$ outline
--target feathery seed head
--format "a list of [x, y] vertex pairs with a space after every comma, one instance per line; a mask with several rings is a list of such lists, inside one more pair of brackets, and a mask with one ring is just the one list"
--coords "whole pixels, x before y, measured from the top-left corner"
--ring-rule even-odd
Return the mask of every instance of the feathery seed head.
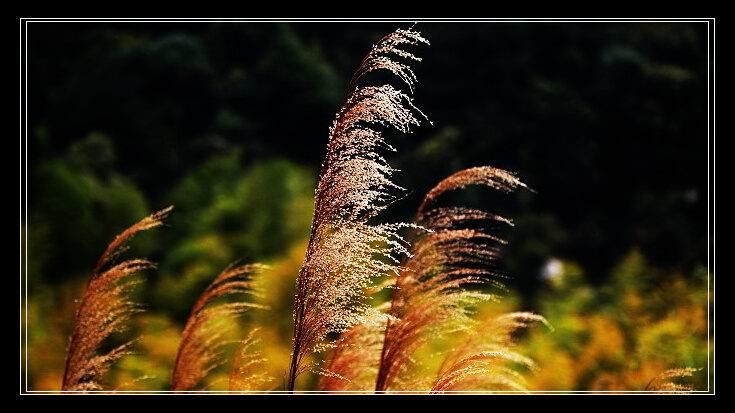
[[103, 389], [100, 377], [110, 369], [112, 363], [127, 353], [132, 342], [125, 343], [104, 354], [97, 354], [103, 341], [114, 333], [124, 331], [131, 316], [139, 310], [136, 304], [129, 300], [129, 295], [136, 281], [130, 279], [132, 275], [146, 269], [155, 268], [154, 264], [146, 260], [134, 259], [110, 266], [113, 260], [124, 250], [124, 246], [137, 232], [161, 226], [173, 207], [169, 207], [145, 218], [126, 230], [113, 241], [102, 255], [94, 269], [77, 308], [75, 326], [71, 336], [62, 387], [62, 391], [90, 391]]
[[466, 288], [473, 284], [490, 284], [503, 286], [492, 278], [496, 275], [492, 269], [499, 253], [497, 245], [505, 242], [481, 229], [461, 228], [466, 223], [483, 220], [510, 223], [507, 219], [474, 209], [457, 207], [435, 208], [433, 204], [442, 193], [472, 184], [479, 184], [507, 192], [524, 185], [512, 173], [492, 167], [477, 167], [460, 171], [444, 179], [428, 192], [417, 212], [414, 223], [430, 230], [425, 232], [414, 232], [410, 248], [411, 257], [405, 263], [397, 280], [390, 313], [396, 319], [387, 324], [385, 340], [376, 387], [377, 391], [387, 391], [412, 362], [412, 355], [425, 344], [437, 338], [453, 332], [471, 328], [474, 324], [469, 308], [480, 301], [495, 299], [494, 295]]
[[[223, 346], [227, 343], [221, 338], [226, 327], [224, 323], [229, 322], [244, 311], [257, 305], [245, 302], [222, 302], [217, 299], [242, 294], [251, 294], [253, 290], [252, 274], [263, 270], [266, 266], [255, 264], [228, 267], [206, 288], [193, 307], [186, 325], [183, 331], [171, 379], [171, 389], [175, 391], [187, 391], [196, 389], [209, 372], [224, 363], [222, 356]], [[244, 343], [237, 360], [243, 370], [252, 360], [246, 360], [247, 355], [241, 353], [250, 347]], [[233, 380], [238, 383], [244, 383], [245, 372], [238, 370]], [[246, 340], [247, 344], [252, 340]]]
[[513, 335], [518, 329], [527, 327], [534, 322], [540, 322], [548, 326], [547, 322], [542, 316], [528, 312], [515, 312], [501, 315], [476, 326], [461, 346], [455, 349], [446, 356], [439, 370], [438, 376], [432, 388], [432, 393], [440, 393], [450, 391], [459, 391], [467, 389], [493, 391], [526, 391], [524, 377], [510, 365], [516, 364], [533, 371], [537, 369], [536, 364], [530, 359], [516, 352]]
[[665, 371], [652, 379], [644, 390], [662, 393], [689, 393], [695, 390], [694, 386], [687, 384], [682, 384], [672, 381], [676, 378], [691, 377], [696, 372], [702, 370], [701, 368], [673, 368]]
[[417, 60], [415, 56], [399, 48], [407, 44], [428, 43], [418, 33], [411, 30], [399, 30], [380, 40], [366, 57], [354, 75], [349, 88], [350, 94], [336, 116], [330, 129], [329, 140], [316, 192], [315, 207], [311, 236], [298, 281], [294, 313], [294, 345], [288, 386], [291, 390], [296, 376], [305, 369], [304, 358], [313, 352], [324, 347], [323, 342], [330, 332], [340, 333], [366, 320], [373, 312], [363, 301], [374, 277], [399, 271], [396, 256], [407, 252], [405, 241], [397, 232], [408, 224], [388, 224], [372, 225], [367, 222], [396, 198], [389, 192], [400, 188], [390, 180], [393, 170], [376, 150], [394, 150], [374, 127], [391, 127], [405, 133], [410, 132], [410, 126], [420, 123], [415, 113], [421, 114], [408, 96], [390, 85], [355, 87], [363, 76], [377, 69], [388, 69], [411, 86], [416, 80], [409, 66], [393, 60], [392, 55]]

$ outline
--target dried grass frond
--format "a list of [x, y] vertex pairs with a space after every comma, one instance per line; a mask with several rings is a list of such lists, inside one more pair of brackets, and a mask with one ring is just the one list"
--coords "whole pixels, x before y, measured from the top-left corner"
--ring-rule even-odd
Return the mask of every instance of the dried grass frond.
[[523, 377], [516, 371], [502, 365], [502, 363], [516, 361], [508, 354], [500, 352], [483, 352], [465, 358], [453, 365], [439, 377], [432, 387], [431, 393], [437, 393], [454, 392], [469, 389], [476, 391], [486, 390], [490, 387], [510, 391], [526, 391], [523, 381]]
[[429, 342], [452, 332], [466, 329], [475, 325], [470, 308], [480, 301], [494, 299], [494, 295], [468, 288], [473, 285], [491, 284], [503, 288], [493, 267], [499, 253], [498, 247], [505, 241], [481, 229], [462, 229], [463, 224], [488, 220], [511, 224], [507, 219], [475, 209], [454, 207], [446, 208], [431, 207], [439, 196], [445, 192], [472, 184], [481, 184], [507, 192], [524, 185], [513, 174], [496, 168], [480, 167], [460, 171], [443, 180], [428, 192], [417, 212], [414, 223], [429, 231], [415, 231], [411, 240], [410, 258], [403, 266], [397, 279], [390, 312], [391, 318], [387, 324], [379, 371], [376, 383], [376, 392], [387, 391], [403, 371], [407, 370], [416, 351]]
[[244, 311], [258, 305], [242, 301], [218, 301], [218, 299], [239, 294], [253, 294], [253, 283], [251, 279], [252, 274], [263, 270], [264, 266], [256, 264], [227, 267], [203, 292], [191, 310], [187, 323], [183, 331], [172, 374], [171, 387], [172, 391], [187, 391], [196, 389], [209, 372], [215, 368], [225, 363], [222, 352], [224, 345], [228, 343], [223, 340], [223, 335], [227, 328], [227, 324]]
[[255, 336], [258, 331], [258, 328], [254, 329], [241, 341], [232, 364], [229, 379], [229, 388], [230, 392], [250, 392], [259, 390], [266, 384], [270, 383], [275, 379], [262, 369], [267, 363], [261, 352], [255, 348], [259, 345], [259, 341]]
[[62, 391], [94, 391], [104, 389], [100, 378], [111, 368], [111, 363], [128, 353], [132, 341], [127, 342], [103, 354], [97, 354], [103, 341], [114, 333], [124, 331], [128, 321], [133, 314], [139, 311], [136, 304], [129, 300], [129, 294], [136, 282], [130, 278], [135, 273], [155, 267], [150, 261], [139, 259], [128, 260], [112, 266], [112, 261], [126, 249], [126, 244], [138, 232], [161, 226], [173, 207], [169, 207], [145, 218], [118, 235], [102, 255], [93, 271], [77, 308], [75, 325], [70, 340], [62, 386]]
[[407, 59], [421, 62], [421, 58], [401, 48], [402, 45], [416, 45], [422, 43], [429, 45], [429, 41], [421, 36], [420, 33], [412, 30], [403, 30], [399, 29], [386, 36], [376, 43], [373, 48], [363, 60], [358, 69], [353, 76], [348, 89], [351, 91], [359, 79], [368, 73], [378, 69], [385, 69], [390, 71], [401, 79], [413, 90], [413, 86], [416, 81], [416, 77], [409, 65], [399, 62], [389, 56], [394, 55]]
[[321, 373], [321, 377], [317, 385], [317, 390], [328, 392], [370, 392], [374, 389], [375, 379], [378, 368], [380, 352], [382, 348], [386, 317], [375, 317], [374, 322], [358, 324], [340, 335], [326, 362], [325, 368]]
[[[395, 257], [407, 252], [404, 241], [397, 232], [408, 224], [390, 224], [372, 225], [367, 222], [396, 198], [389, 192], [399, 188], [390, 179], [393, 170], [382, 156], [377, 153], [378, 149], [393, 150], [374, 126], [390, 126], [406, 134], [412, 125], [418, 125], [417, 110], [407, 95], [389, 85], [359, 87], [347, 98], [331, 126], [328, 145], [316, 192], [315, 209], [311, 235], [305, 258], [298, 279], [294, 313], [293, 351], [287, 388], [292, 391], [295, 378], [309, 367], [305, 359], [312, 353], [329, 346], [325, 339], [329, 333], [341, 333], [367, 319], [374, 310], [363, 304], [366, 290], [375, 276], [397, 272], [398, 262]], [[411, 57], [398, 46], [424, 41], [418, 33], [409, 30], [395, 32], [381, 40], [364, 60], [353, 79], [353, 86], [365, 74], [379, 68], [386, 68], [412, 83], [413, 75], [410, 67], [391, 61], [390, 54]]]
[[514, 173], [500, 169], [486, 166], [465, 169], [451, 175], [443, 180], [428, 192], [417, 212], [417, 220], [423, 219], [425, 214], [430, 206], [437, 200], [440, 195], [452, 190], [463, 188], [469, 185], [483, 185], [508, 193], [514, 191], [518, 186], [527, 188], [527, 186], [518, 179]]
[[677, 368], [673, 369], [669, 369], [655, 377], [649, 382], [645, 389], [647, 391], [662, 393], [689, 393], [696, 390], [694, 386], [687, 384], [683, 384], [673, 381], [673, 379], [693, 376], [695, 372], [702, 370], [701, 368]]
[[528, 327], [531, 323], [540, 322], [550, 327], [544, 317], [530, 312], [514, 312], [501, 315], [478, 325], [462, 344], [446, 356], [439, 370], [438, 377], [432, 387], [432, 393], [468, 390], [501, 391], [526, 391], [525, 381], [521, 373], [512, 367], [512, 365], [521, 366], [533, 371], [537, 369], [535, 362], [515, 351], [514, 333], [519, 329]]

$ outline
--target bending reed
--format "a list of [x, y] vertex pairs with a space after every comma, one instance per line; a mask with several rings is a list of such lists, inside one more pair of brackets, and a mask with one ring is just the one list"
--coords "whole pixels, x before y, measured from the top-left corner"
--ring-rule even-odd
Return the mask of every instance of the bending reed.
[[395, 60], [393, 56], [416, 60], [420, 59], [399, 47], [408, 44], [429, 43], [413, 30], [398, 30], [381, 39], [363, 61], [352, 79], [349, 90], [355, 88], [340, 109], [330, 129], [329, 140], [316, 194], [313, 224], [305, 259], [298, 277], [294, 314], [293, 349], [288, 377], [287, 390], [293, 390], [296, 377], [310, 366], [304, 361], [309, 355], [330, 345], [324, 341], [328, 333], [340, 333], [368, 319], [373, 310], [362, 302], [371, 279], [377, 275], [397, 272], [398, 264], [394, 257], [406, 251], [403, 239], [396, 232], [406, 224], [388, 224], [372, 225], [367, 222], [387, 206], [394, 198], [388, 191], [399, 188], [389, 180], [393, 170], [376, 150], [381, 149], [393, 150], [375, 127], [389, 126], [405, 133], [420, 122], [414, 115], [417, 110], [407, 95], [389, 85], [357, 87], [357, 83], [366, 74], [379, 69], [386, 69], [396, 74], [410, 86], [415, 81], [410, 67]]
[[161, 226], [172, 206], [149, 216], [127, 229], [112, 242], [103, 254], [93, 270], [77, 309], [75, 325], [70, 340], [62, 386], [63, 391], [92, 391], [104, 389], [100, 377], [109, 370], [111, 363], [127, 353], [132, 341], [127, 342], [103, 354], [97, 354], [103, 341], [114, 333], [126, 330], [126, 324], [132, 314], [139, 311], [135, 303], [129, 300], [129, 293], [136, 282], [130, 278], [135, 273], [155, 267], [152, 262], [141, 259], [132, 259], [113, 265], [114, 259], [125, 250], [126, 243], [138, 232]]

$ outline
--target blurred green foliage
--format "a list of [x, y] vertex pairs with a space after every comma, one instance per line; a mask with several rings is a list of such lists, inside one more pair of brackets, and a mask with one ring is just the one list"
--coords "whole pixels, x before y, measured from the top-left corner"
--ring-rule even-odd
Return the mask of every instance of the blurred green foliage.
[[172, 200], [180, 217], [198, 217], [194, 219], [171, 219], [171, 231], [166, 235], [169, 242], [166, 256], [161, 263], [160, 279], [156, 288], [156, 302], [173, 311], [180, 318], [187, 316], [193, 298], [200, 293], [218, 272], [233, 261], [262, 262], [281, 256], [297, 242], [309, 236], [315, 183], [313, 173], [286, 160], [280, 159], [259, 162], [244, 170], [240, 166], [240, 151], [233, 151], [206, 161], [188, 175], [172, 190]]
[[29, 195], [36, 206], [30, 210], [28, 239], [31, 247], [28, 252], [32, 265], [30, 275], [33, 280], [53, 281], [68, 280], [69, 276], [89, 268], [90, 263], [94, 263], [112, 238], [125, 228], [149, 213], [149, 207], [144, 194], [128, 179], [110, 168], [114, 155], [111, 142], [104, 135], [90, 134], [87, 138], [75, 143], [66, 154], [45, 161], [34, 171], [39, 183], [38, 192]]

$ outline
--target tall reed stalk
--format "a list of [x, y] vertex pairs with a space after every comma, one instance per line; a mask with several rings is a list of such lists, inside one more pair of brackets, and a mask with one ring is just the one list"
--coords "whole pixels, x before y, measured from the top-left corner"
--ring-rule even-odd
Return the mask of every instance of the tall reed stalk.
[[349, 86], [349, 95], [337, 114], [330, 129], [329, 139], [316, 193], [314, 217], [305, 259], [298, 277], [294, 313], [293, 347], [286, 389], [294, 390], [296, 377], [310, 367], [307, 357], [330, 346], [325, 340], [328, 333], [340, 333], [368, 319], [373, 309], [363, 303], [365, 291], [374, 276], [397, 272], [398, 263], [395, 256], [406, 252], [404, 241], [396, 232], [406, 224], [385, 224], [373, 225], [368, 222], [389, 204], [394, 198], [388, 191], [399, 188], [390, 179], [393, 170], [377, 149], [393, 150], [375, 127], [389, 126], [407, 134], [411, 125], [418, 125], [419, 121], [413, 113], [421, 113], [412, 104], [410, 97], [390, 85], [361, 87], [357, 84], [366, 74], [379, 69], [386, 69], [395, 74], [411, 87], [416, 80], [410, 66], [395, 60], [396, 55], [402, 59], [421, 60], [414, 55], [402, 49], [402, 46], [428, 42], [413, 30], [397, 30], [377, 42], [358, 68]]

